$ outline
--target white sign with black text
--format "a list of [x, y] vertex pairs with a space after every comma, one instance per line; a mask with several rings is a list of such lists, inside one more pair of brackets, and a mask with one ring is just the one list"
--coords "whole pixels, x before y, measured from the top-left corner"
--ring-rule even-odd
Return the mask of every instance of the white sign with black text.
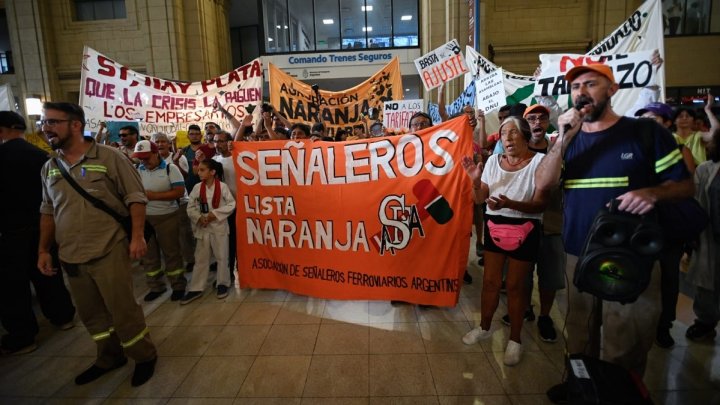
[[475, 81], [476, 91], [477, 89], [476, 102], [479, 109], [483, 110], [485, 114], [496, 110], [506, 104], [506, 98], [503, 75], [503, 70], [499, 68], [489, 74], [481, 77]]

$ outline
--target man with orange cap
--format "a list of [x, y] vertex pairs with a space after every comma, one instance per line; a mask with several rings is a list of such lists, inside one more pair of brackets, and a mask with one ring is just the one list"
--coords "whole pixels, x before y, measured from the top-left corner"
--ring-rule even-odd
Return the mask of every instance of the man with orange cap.
[[[693, 185], [676, 144], [669, 132], [656, 123], [620, 116], [613, 111], [609, 100], [619, 89], [610, 66], [602, 64], [575, 66], [564, 76], [570, 84], [572, 100], [576, 107], [567, 111], [559, 117], [560, 135], [536, 171], [536, 187], [546, 189], [557, 187], [562, 173], [564, 197], [564, 220], [562, 236], [567, 255], [566, 274], [572, 280], [577, 262], [596, 213], [614, 199], [619, 200], [618, 210], [633, 214], [644, 214], [652, 210], [658, 201], [693, 196]], [[569, 286], [569, 310], [566, 326], [569, 353], [583, 353], [591, 357], [599, 357], [599, 346], [603, 348], [602, 359], [636, 372], [640, 377], [644, 374], [648, 353], [653, 344], [659, 311], [659, 271], [653, 271], [649, 286], [635, 302], [623, 305], [618, 302], [603, 302], [602, 323], [602, 342], [590, 340], [600, 336], [599, 330], [588, 330], [588, 321], [594, 307], [591, 294], [581, 292], [573, 285]], [[568, 399], [568, 384], [560, 384], [547, 391], [551, 401], [559, 403]], [[643, 137], [638, 135], [649, 127], [654, 143], [651, 153], [645, 145]]]

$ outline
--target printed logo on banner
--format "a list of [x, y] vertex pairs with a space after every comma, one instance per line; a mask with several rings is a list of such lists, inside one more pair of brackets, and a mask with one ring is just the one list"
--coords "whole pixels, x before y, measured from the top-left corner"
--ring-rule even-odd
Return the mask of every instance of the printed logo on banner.
[[466, 73], [469, 71], [457, 40], [453, 40], [421, 57], [415, 60], [414, 62], [423, 83], [427, 91], [434, 89], [440, 85]]

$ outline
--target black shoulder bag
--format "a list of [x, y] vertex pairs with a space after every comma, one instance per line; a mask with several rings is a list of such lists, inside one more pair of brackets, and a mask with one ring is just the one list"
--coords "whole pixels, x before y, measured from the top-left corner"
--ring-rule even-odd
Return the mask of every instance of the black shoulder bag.
[[[53, 158], [54, 163], [58, 168], [66, 181], [84, 198], [91, 203], [94, 207], [103, 211], [115, 219], [123, 228], [126, 233], [128, 240], [130, 241], [132, 237], [132, 219], [131, 215], [123, 216], [112, 209], [102, 201], [90, 194], [80, 186], [77, 183], [69, 174], [64, 166], [57, 158]], [[147, 242], [154, 234], [155, 232], [151, 224], [146, 220], [144, 226], [144, 237]]]
[[[694, 197], [690, 197], [672, 201], [661, 201], [655, 204], [655, 210], [657, 213], [658, 221], [662, 227], [666, 238], [671, 239], [678, 239], [683, 241], [690, 242], [698, 238], [709, 222], [710, 218], [705, 210]], [[637, 121], [641, 127], [639, 132], [645, 153], [654, 159], [655, 153], [653, 127], [654, 123], [650, 120], [645, 121], [641, 119]], [[653, 175], [655, 175], [654, 161], [650, 169]]]

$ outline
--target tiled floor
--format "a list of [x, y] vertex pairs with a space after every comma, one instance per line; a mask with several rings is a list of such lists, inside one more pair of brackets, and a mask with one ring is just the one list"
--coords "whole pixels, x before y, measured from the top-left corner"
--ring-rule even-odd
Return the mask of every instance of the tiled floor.
[[[548, 404], [544, 392], [563, 377], [563, 343], [550, 344], [539, 341], [535, 324], [527, 324], [523, 332], [524, 357], [517, 367], [505, 367], [502, 360], [508, 329], [498, 320], [505, 312], [504, 295], [496, 316], [493, 339], [471, 347], [461, 343], [460, 337], [479, 321], [480, 268], [471, 252], [468, 267], [476, 283], [463, 287], [459, 304], [453, 309], [421, 309], [411, 305], [392, 306], [386, 302], [319, 300], [279, 291], [233, 290], [229, 297], [218, 301], [211, 293], [185, 307], [169, 300], [169, 292], [156, 302], [145, 306], [147, 321], [160, 355], [156, 374], [147, 384], [135, 389], [129, 385], [132, 363], [86, 386], [74, 386], [73, 377], [93, 362], [95, 346], [81, 324], [68, 331], [57, 331], [43, 321], [38, 350], [28, 355], [0, 358], [0, 403], [139, 404], [465, 404]], [[685, 328], [693, 319], [690, 300], [681, 295], [678, 319], [672, 332], [678, 344], [671, 350], [653, 348], [645, 380], [657, 404], [720, 404], [720, 343], [689, 344], [684, 337]], [[140, 275], [135, 278], [138, 298], [147, 291]], [[555, 324], [562, 324], [560, 313], [554, 309]]]

